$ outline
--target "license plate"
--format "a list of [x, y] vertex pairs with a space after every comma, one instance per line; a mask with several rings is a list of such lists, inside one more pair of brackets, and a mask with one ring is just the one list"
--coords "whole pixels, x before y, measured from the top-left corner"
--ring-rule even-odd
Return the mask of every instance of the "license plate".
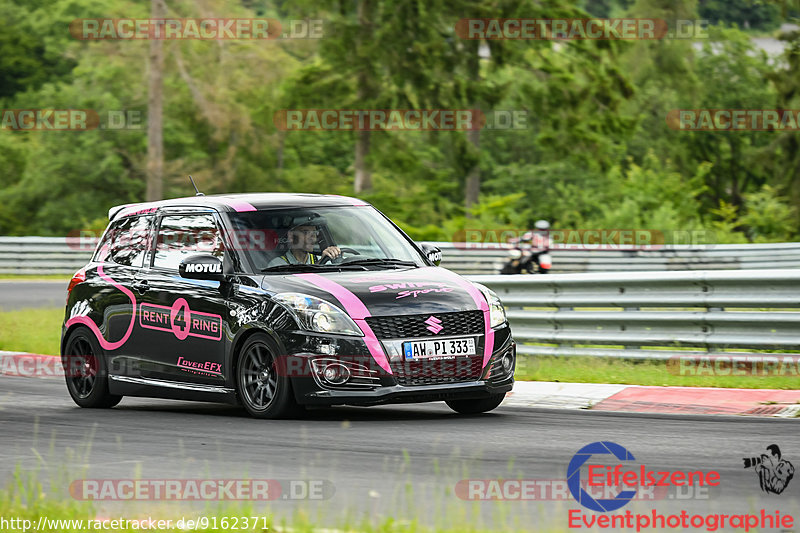
[[424, 341], [419, 341], [403, 342], [403, 348], [406, 360], [426, 359], [440, 357], [447, 357], [471, 355], [476, 354], [474, 338], [463, 338], [459, 339], [448, 339]]

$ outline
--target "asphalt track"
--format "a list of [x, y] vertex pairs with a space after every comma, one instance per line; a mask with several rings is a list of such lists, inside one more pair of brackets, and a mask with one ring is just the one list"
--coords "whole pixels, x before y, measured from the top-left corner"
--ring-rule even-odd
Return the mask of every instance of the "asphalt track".
[[0, 280], [0, 311], [11, 311], [26, 308], [63, 308], [66, 301], [66, 293], [69, 276], [65, 276], [65, 280], [42, 280], [36, 281], [18, 280]]
[[[769, 444], [778, 443], [786, 459], [800, 467], [800, 427], [797, 420], [720, 416], [656, 415], [502, 407], [485, 416], [459, 417], [442, 403], [364, 408], [338, 408], [312, 411], [302, 420], [264, 421], [250, 419], [239, 409], [222, 405], [149, 399], [125, 398], [118, 407], [108, 410], [79, 409], [68, 398], [62, 378], [0, 377], [0, 483], [8, 483], [16, 467], [35, 472], [49, 494], [69, 496], [68, 485], [76, 479], [146, 479], [249, 478], [289, 480], [329, 480], [336, 489], [332, 497], [319, 501], [278, 500], [254, 505], [258, 512], [286, 518], [301, 510], [319, 526], [336, 527], [348, 516], [352, 525], [356, 518], [418, 520], [429, 525], [478, 524], [502, 531], [512, 529], [560, 531], [568, 529], [568, 510], [580, 509], [593, 516], [569, 496], [555, 501], [465, 501], [454, 494], [457, 481], [465, 479], [565, 479], [568, 462], [583, 445], [604, 439], [624, 446], [650, 471], [719, 471], [722, 483], [705, 494], [670, 491], [655, 501], [633, 501], [619, 511], [674, 513], [739, 513], [777, 510], [800, 518], [800, 471], [781, 496], [762, 493], [755, 472], [743, 468], [742, 457], [759, 456]], [[115, 502], [99, 503], [100, 512], [124, 517], [150, 515], [201, 515], [205, 505], [194, 502]]]

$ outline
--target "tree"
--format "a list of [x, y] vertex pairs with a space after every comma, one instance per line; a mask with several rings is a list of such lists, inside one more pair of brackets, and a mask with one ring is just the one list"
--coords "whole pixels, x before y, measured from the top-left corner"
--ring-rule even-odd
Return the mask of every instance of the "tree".
[[[163, 40], [151, 37], [150, 44], [148, 82], [148, 140], [146, 201], [155, 201], [163, 198], [163, 71], [164, 65]], [[166, 6], [163, 0], [151, 0], [151, 19], [163, 19], [166, 15]]]

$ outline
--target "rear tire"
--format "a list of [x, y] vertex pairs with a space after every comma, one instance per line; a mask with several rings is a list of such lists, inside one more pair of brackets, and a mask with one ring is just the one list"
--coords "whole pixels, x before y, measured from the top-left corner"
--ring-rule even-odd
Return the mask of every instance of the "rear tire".
[[109, 394], [108, 385], [108, 373], [105, 355], [93, 334], [87, 328], [79, 327], [70, 333], [66, 341], [62, 362], [64, 366], [67, 389], [74, 402], [81, 407], [88, 408], [109, 408], [118, 404], [123, 396]]
[[498, 393], [482, 399], [456, 400], [449, 400], [445, 403], [452, 409], [461, 414], [470, 415], [484, 413], [492, 410], [496, 408], [501, 404], [505, 397], [505, 393]]
[[290, 418], [300, 415], [304, 410], [295, 401], [290, 379], [278, 372], [279, 366], [276, 359], [279, 349], [266, 334], [258, 333], [247, 339], [239, 352], [236, 371], [236, 386], [239, 400], [252, 417], [262, 419]]

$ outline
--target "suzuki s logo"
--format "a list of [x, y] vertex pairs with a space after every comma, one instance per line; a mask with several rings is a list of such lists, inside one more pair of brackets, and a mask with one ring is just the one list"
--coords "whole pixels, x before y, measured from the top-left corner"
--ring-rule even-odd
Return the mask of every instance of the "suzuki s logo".
[[428, 324], [427, 329], [433, 333], [437, 334], [444, 328], [440, 325], [442, 321], [434, 316], [431, 316], [423, 323]]

